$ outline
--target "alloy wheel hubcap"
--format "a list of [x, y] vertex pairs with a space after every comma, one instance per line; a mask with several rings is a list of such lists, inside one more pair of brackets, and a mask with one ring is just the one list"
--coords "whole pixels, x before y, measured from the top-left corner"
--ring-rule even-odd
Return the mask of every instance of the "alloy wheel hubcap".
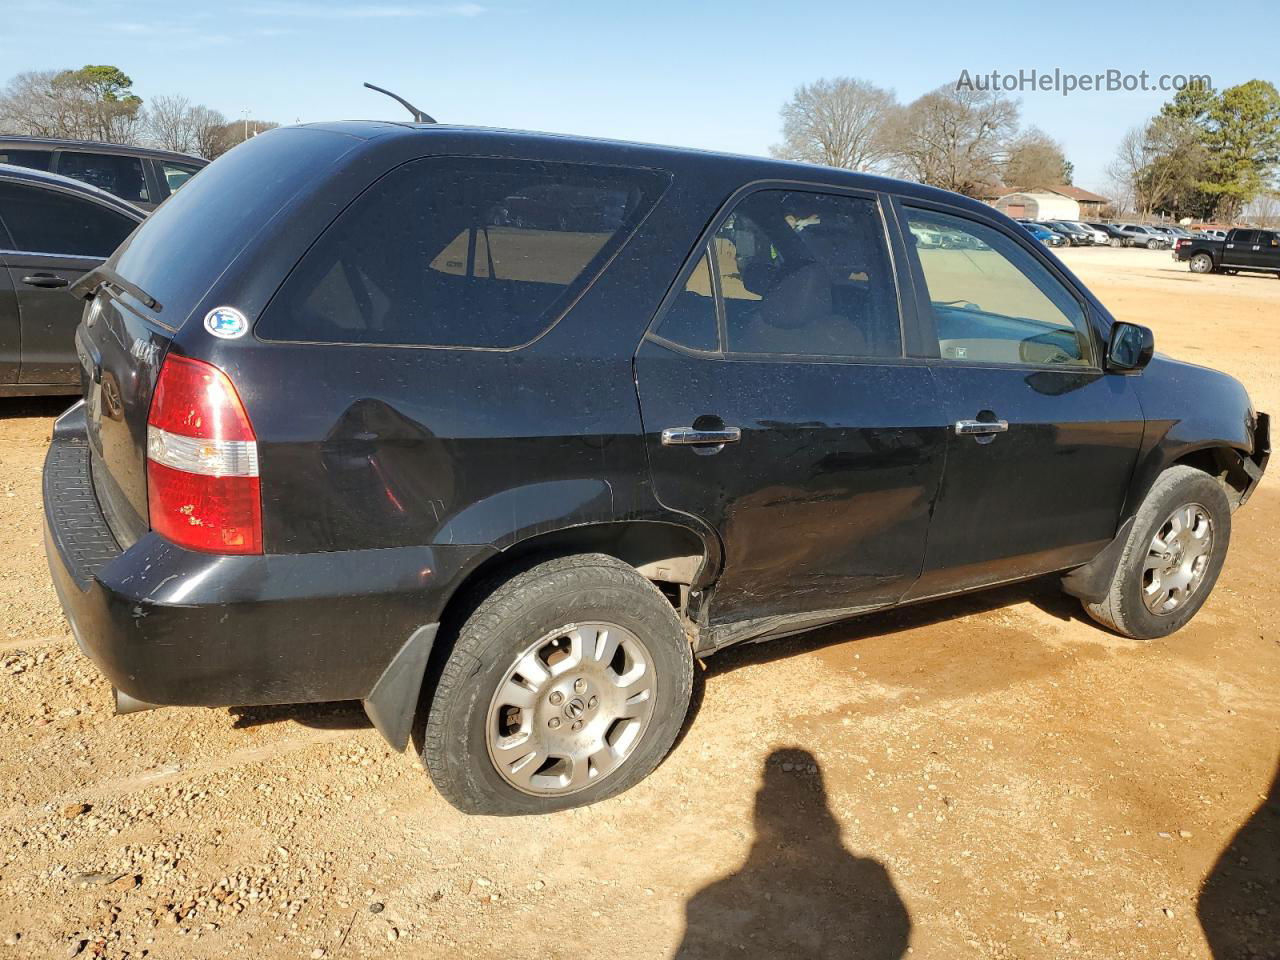
[[533, 795], [561, 795], [574, 793], [600, 781], [622, 765], [642, 739], [652, 716], [657, 683], [649, 653], [640, 638], [620, 625], [604, 622], [568, 624], [543, 636], [517, 656], [496, 689], [486, 717], [486, 741], [490, 758], [499, 774], [516, 789]]
[[1213, 547], [1213, 524], [1208, 510], [1197, 502], [1177, 507], [1158, 529], [1149, 546], [1144, 562], [1142, 589], [1143, 600], [1148, 610], [1155, 615], [1167, 615], [1183, 607], [1200, 586], [1208, 569]]

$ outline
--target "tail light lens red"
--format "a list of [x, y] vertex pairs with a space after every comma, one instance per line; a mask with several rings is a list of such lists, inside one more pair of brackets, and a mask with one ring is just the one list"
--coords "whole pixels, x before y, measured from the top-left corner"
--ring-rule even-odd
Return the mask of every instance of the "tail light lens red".
[[227, 554], [260, 554], [262, 550], [262, 525], [256, 435], [233, 384], [223, 371], [209, 363], [170, 354], [163, 363], [152, 400], [148, 422], [147, 445], [148, 504], [151, 528], [180, 546], [199, 551]]

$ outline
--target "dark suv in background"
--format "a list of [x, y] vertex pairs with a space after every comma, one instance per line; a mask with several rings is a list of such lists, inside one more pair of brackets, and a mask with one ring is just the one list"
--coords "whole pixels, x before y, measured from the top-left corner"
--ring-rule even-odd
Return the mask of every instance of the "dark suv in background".
[[0, 164], [10, 164], [58, 174], [90, 184], [145, 210], [152, 210], [208, 164], [208, 160], [184, 154], [149, 148], [84, 141], [47, 138], [0, 136]]
[[56, 587], [78, 640], [116, 687], [118, 709], [360, 699], [377, 729], [403, 749], [418, 718], [422, 758], [444, 797], [470, 812], [538, 813], [619, 793], [652, 770], [676, 738], [690, 701], [694, 658], [870, 611], [1059, 571], [1093, 617], [1130, 637], [1160, 638], [1186, 623], [1210, 594], [1227, 550], [1233, 511], [1255, 489], [1269, 454], [1268, 422], [1232, 377], [1153, 355], [1150, 330], [1117, 321], [1062, 264], [1014, 222], [984, 204], [932, 188], [842, 170], [616, 142], [461, 127], [368, 122], [275, 129], [228, 153], [160, 208], [76, 292], [90, 299], [77, 337], [85, 399], [58, 421], [44, 471], [47, 550]]

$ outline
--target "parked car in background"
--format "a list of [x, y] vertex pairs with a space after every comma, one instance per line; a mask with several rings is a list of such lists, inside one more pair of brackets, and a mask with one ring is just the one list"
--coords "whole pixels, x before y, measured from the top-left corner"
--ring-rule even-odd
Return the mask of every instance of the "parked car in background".
[[1068, 245], [1068, 239], [1061, 234], [1037, 223], [1027, 220], [1017, 220], [1036, 240], [1050, 247], [1060, 247]]
[[1046, 222], [1050, 228], [1065, 231], [1074, 245], [1087, 246], [1097, 243], [1093, 229], [1074, 221], [1055, 220]]
[[1110, 235], [1106, 232], [1096, 227], [1091, 224], [1080, 221], [1073, 221], [1092, 236], [1093, 245], [1109, 245], [1111, 241]]
[[142, 210], [152, 210], [208, 164], [208, 160], [184, 154], [148, 148], [86, 141], [12, 136], [0, 136], [0, 164], [10, 164], [58, 174], [85, 182], [125, 200]]
[[1172, 240], [1167, 236], [1146, 225], [1136, 224], [1117, 224], [1119, 229], [1127, 238], [1130, 246], [1144, 246], [1150, 249], [1159, 249], [1172, 246]]
[[939, 247], [943, 246], [944, 238], [942, 231], [921, 226], [913, 226], [911, 230], [918, 244], [923, 247]]
[[1192, 234], [1179, 225], [1155, 225], [1154, 229], [1166, 235], [1176, 242], [1177, 239], [1184, 238], [1192, 236]]
[[1108, 241], [1111, 246], [1124, 246], [1128, 245], [1128, 236], [1116, 226], [1113, 224], [1102, 222], [1089, 222], [1087, 225], [1106, 236]]
[[1228, 234], [1227, 230], [1212, 228], [1194, 231], [1192, 236], [1202, 237], [1219, 240], [1225, 240]]
[[83, 313], [83, 303], [68, 295], [67, 288], [87, 271], [100, 265], [145, 217], [144, 212], [113, 195], [77, 180], [21, 167], [0, 164], [0, 396], [79, 393], [80, 385], [74, 333]]
[[1174, 260], [1188, 262], [1190, 270], [1195, 273], [1228, 272], [1259, 272], [1280, 276], [1280, 232], [1273, 230], [1260, 230], [1249, 228], [1236, 228], [1228, 232], [1224, 240], [1205, 237], [1179, 239], [1173, 252]]
[[[421, 710], [422, 757], [442, 796], [466, 811], [490, 814], [546, 813], [624, 791], [654, 769], [684, 726], [697, 657], [896, 605], [1057, 572], [1094, 618], [1126, 636], [1155, 639], [1182, 627], [1207, 599], [1225, 559], [1233, 512], [1253, 491], [1267, 463], [1269, 422], [1231, 376], [1155, 355], [1151, 330], [1118, 320], [1057, 260], [998, 210], [955, 193], [840, 169], [583, 138], [426, 124], [342, 123], [272, 130], [235, 149], [162, 207], [74, 291], [89, 300], [77, 335], [86, 399], [57, 421], [44, 472], [45, 541], [55, 587], [81, 646], [116, 687], [121, 710], [166, 704], [210, 706], [361, 699], [375, 728], [402, 750]], [[962, 250], [930, 240], [968, 234]], [[753, 709], [794, 710], [785, 699]]]

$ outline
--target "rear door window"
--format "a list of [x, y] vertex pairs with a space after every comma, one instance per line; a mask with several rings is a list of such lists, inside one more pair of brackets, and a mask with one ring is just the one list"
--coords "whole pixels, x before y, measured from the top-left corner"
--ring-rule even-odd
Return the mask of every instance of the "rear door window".
[[743, 199], [716, 232], [713, 242], [725, 314], [726, 352], [737, 354], [801, 355], [840, 358], [888, 358], [901, 356], [901, 329], [896, 288], [878, 205], [874, 199], [788, 190], [761, 190]]
[[341, 214], [294, 269], [257, 325], [256, 334], [264, 339], [510, 349], [533, 340], [550, 327], [623, 244], [656, 201], [668, 179], [665, 173], [597, 166], [508, 160], [440, 157], [411, 161], [382, 177]]
[[700, 351], [716, 352], [720, 349], [718, 321], [710, 259], [704, 251], [699, 261], [658, 326], [657, 335], [668, 341]]
[[162, 160], [158, 162], [159, 169], [170, 194], [174, 192], [182, 186], [200, 170], [199, 166]]
[[141, 159], [132, 156], [72, 151], [62, 151], [59, 156], [57, 172], [61, 174], [90, 184], [131, 202], [151, 202]]
[[20, 252], [107, 258], [137, 225], [132, 219], [92, 201], [55, 190], [10, 183], [0, 183], [0, 219], [6, 225], [16, 247]]

